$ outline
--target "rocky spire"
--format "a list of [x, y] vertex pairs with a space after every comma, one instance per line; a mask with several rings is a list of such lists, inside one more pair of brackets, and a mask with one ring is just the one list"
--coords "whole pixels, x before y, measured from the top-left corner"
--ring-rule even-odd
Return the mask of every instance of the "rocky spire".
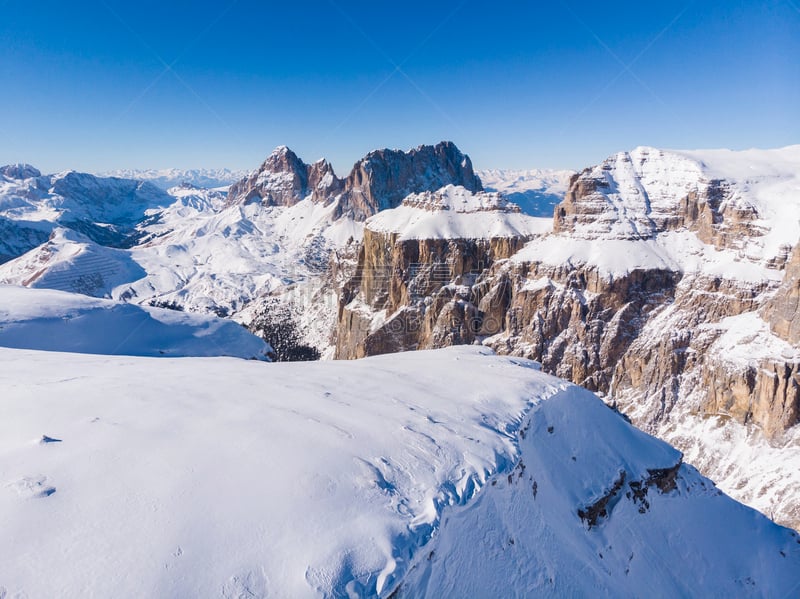
[[382, 210], [397, 207], [408, 194], [437, 190], [449, 184], [462, 186], [471, 191], [482, 191], [482, 184], [475, 174], [469, 157], [461, 153], [454, 143], [447, 141], [432, 146], [423, 145], [407, 152], [387, 149], [373, 151], [356, 163], [345, 181], [345, 196], [340, 206], [340, 212], [362, 220]]

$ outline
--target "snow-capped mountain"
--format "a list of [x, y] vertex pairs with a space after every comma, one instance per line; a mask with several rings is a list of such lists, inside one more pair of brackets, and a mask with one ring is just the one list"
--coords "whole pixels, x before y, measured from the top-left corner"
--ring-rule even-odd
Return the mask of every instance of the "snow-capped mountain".
[[163, 208], [174, 202], [167, 193], [146, 182], [116, 178], [100, 178], [89, 174], [70, 171], [45, 176], [29, 165], [13, 165], [0, 169], [0, 227], [8, 234], [0, 247], [0, 257], [5, 261], [42, 243], [56, 225], [63, 225], [86, 235], [98, 243], [113, 246], [121, 246], [131, 243], [130, 237], [149, 212]]
[[219, 169], [181, 169], [169, 168], [167, 169], [120, 169], [98, 173], [99, 177], [112, 177], [145, 181], [165, 190], [187, 183], [196, 187], [212, 189], [217, 188], [226, 188], [247, 175], [247, 171], [241, 170], [233, 170], [225, 168]]
[[[314, 351], [291, 354], [346, 358], [459, 344], [483, 343], [502, 353], [537, 359], [547, 371], [595, 391], [627, 413], [637, 425], [672, 442], [728, 492], [783, 523], [800, 527], [799, 427], [797, 282], [800, 278], [800, 209], [798, 146], [766, 151], [665, 151], [647, 147], [621, 153], [580, 173], [533, 171], [514, 174], [492, 170], [481, 185], [468, 158], [449, 142], [402, 152], [388, 149], [369, 153], [341, 180], [324, 160], [310, 165], [282, 146], [226, 193], [184, 185], [165, 192], [141, 191], [140, 183], [65, 174], [45, 177], [24, 164], [5, 168], [0, 187], [0, 229], [7, 232], [0, 250], [15, 258], [0, 267], [0, 280], [14, 284], [73, 291], [145, 305], [164, 305], [232, 317], [267, 338], [277, 330]], [[482, 192], [485, 187], [553, 193], [562, 200], [547, 218], [533, 216], [506, 192]], [[123, 215], [124, 193], [160, 193]], [[119, 249], [120, 237], [104, 238], [109, 226], [125, 230], [130, 249]], [[84, 237], [70, 230], [72, 213], [80, 213]], [[112, 199], [86, 190], [106, 188]]]
[[4, 417], [0, 421], [0, 509], [2, 593], [8, 596], [290, 597], [623, 596], [654, 593], [667, 596], [785, 597], [797, 591], [800, 556], [799, 535], [730, 499], [688, 465], [674, 448], [639, 431], [587, 391], [542, 373], [532, 361], [493, 355], [487, 348], [463, 347], [346, 362], [271, 364], [222, 358], [146, 359], [0, 349], [0, 388]]

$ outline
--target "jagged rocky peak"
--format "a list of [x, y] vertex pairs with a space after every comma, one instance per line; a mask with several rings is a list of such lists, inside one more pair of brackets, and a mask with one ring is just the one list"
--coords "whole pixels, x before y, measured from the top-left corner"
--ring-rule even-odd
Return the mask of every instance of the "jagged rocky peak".
[[3, 166], [0, 166], [0, 175], [7, 177], [9, 179], [18, 180], [22, 180], [41, 176], [41, 172], [30, 164], [21, 163], [17, 163]]
[[260, 167], [230, 187], [228, 194], [227, 206], [257, 201], [266, 206], [291, 206], [312, 194], [314, 201], [327, 202], [340, 192], [343, 183], [336, 176], [328, 160], [321, 160], [311, 165], [306, 164], [287, 146], [278, 146]]
[[342, 192], [345, 182], [337, 177], [332, 166], [327, 159], [323, 158], [308, 166], [307, 173], [307, 182], [308, 190], [312, 195], [313, 201], [320, 203], [327, 203]]
[[384, 149], [372, 151], [355, 164], [345, 183], [346, 197], [341, 208], [342, 213], [348, 213], [358, 220], [362, 220], [382, 210], [396, 207], [410, 194], [437, 190], [447, 185], [458, 185], [475, 192], [484, 190], [480, 180], [474, 173], [471, 160], [457, 148], [453, 142], [443, 141], [433, 146], [423, 145], [408, 151]]
[[451, 142], [441, 142], [435, 145], [423, 145], [408, 151], [384, 149], [372, 151], [356, 163], [347, 178], [342, 180], [337, 177], [330, 163], [324, 159], [310, 165], [306, 164], [285, 146], [278, 147], [258, 169], [232, 186], [228, 195], [228, 206], [257, 200], [267, 206], [277, 205], [290, 206], [311, 195], [313, 202], [327, 203], [338, 198], [340, 202], [335, 216], [350, 216], [358, 220], [364, 220], [382, 210], [396, 207], [410, 194], [437, 190], [447, 185], [459, 185], [472, 192], [483, 191], [480, 179], [475, 175], [470, 159]]
[[280, 146], [273, 151], [260, 167], [230, 187], [228, 194], [228, 204], [232, 205], [258, 201], [267, 206], [279, 205], [290, 206], [305, 198], [307, 187], [307, 166], [295, 153], [285, 146]]

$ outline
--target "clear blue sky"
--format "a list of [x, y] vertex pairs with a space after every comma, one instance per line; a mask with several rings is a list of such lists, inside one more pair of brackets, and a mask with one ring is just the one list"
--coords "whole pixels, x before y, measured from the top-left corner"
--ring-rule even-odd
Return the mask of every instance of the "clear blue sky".
[[458, 2], [379, 1], [259, 2], [246, 1], [186, 2], [96, 0], [85, 2], [0, 0], [0, 163], [27, 161], [48, 172], [68, 168], [91, 171], [125, 167], [254, 167], [278, 144], [287, 144], [308, 162], [326, 155], [342, 175], [370, 148], [405, 148], [451, 138], [479, 167], [584, 167], [616, 151], [646, 145], [674, 148], [719, 147], [776, 147], [800, 142], [800, 0], [659, 2]]

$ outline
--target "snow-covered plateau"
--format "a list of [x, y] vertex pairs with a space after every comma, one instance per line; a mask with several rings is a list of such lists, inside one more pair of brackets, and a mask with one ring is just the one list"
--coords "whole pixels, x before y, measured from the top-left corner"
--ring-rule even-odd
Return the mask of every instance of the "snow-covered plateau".
[[800, 589], [800, 536], [729, 498], [682, 461], [679, 451], [635, 429], [589, 392], [540, 372], [533, 361], [497, 356], [484, 347], [459, 347], [341, 362], [274, 364], [225, 358], [133, 358], [0, 349], [0, 593], [8, 597], [257, 597], [626, 596], [791, 597]]

